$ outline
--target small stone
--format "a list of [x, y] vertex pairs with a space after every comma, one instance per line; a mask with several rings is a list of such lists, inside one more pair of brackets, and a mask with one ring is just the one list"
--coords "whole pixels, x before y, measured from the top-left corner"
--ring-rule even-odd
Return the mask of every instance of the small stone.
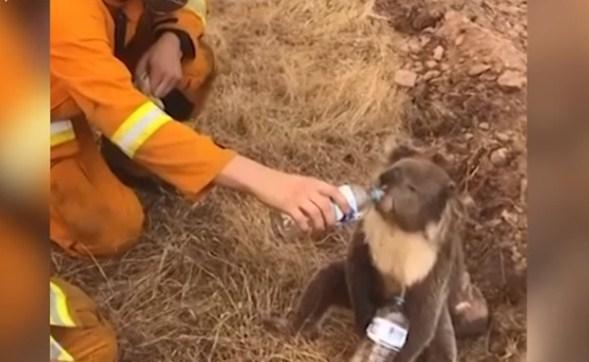
[[464, 42], [464, 35], [460, 35], [456, 38], [455, 43], [455, 45], [459, 46], [460, 45]]
[[417, 75], [415, 72], [407, 70], [400, 70], [396, 72], [394, 80], [398, 85], [411, 88], [415, 85], [417, 79]]
[[421, 51], [422, 47], [418, 39], [411, 39], [408, 43], [408, 47], [411, 52], [414, 53], [418, 53]]
[[514, 30], [519, 34], [517, 35], [521, 34], [525, 34], [526, 29], [525, 31], [524, 25], [523, 27], [521, 24], [517, 24], [514, 26]]
[[508, 31], [509, 36], [513, 38], [517, 38], [518, 37], [520, 33], [516, 30], [514, 29], [512, 29]]
[[503, 132], [497, 132], [495, 136], [499, 141], [506, 142], [510, 140], [510, 138], [508, 134]]
[[425, 64], [427, 68], [435, 68], [437, 66], [437, 62], [433, 60], [427, 60]]
[[417, 73], [421, 73], [424, 69], [424, 67], [423, 63], [419, 62], [417, 62], [413, 65], [412, 69]]
[[508, 150], [505, 148], [499, 148], [491, 153], [490, 158], [491, 162], [496, 166], [504, 166], [507, 164]]
[[431, 40], [431, 37], [427, 35], [424, 35], [420, 36], [420, 43], [422, 47], [426, 46]]
[[472, 133], [468, 132], [464, 134], [465, 141], [466, 139], [467, 141], [473, 138], [474, 137]]
[[485, 223], [486, 226], [492, 228], [496, 227], [501, 224], [501, 220], [500, 220], [496, 218], [491, 220]]
[[433, 58], [438, 61], [439, 61], [443, 58], [444, 52], [444, 48], [441, 46], [439, 45], [434, 49], [433, 54]]
[[498, 84], [502, 87], [508, 90], [514, 90], [521, 89], [526, 83], [526, 77], [521, 73], [516, 71], [512, 71], [508, 70], [503, 73], [497, 80]]
[[441, 64], [441, 68], [443, 71], [447, 71], [451, 68], [450, 67], [448, 64], [444, 63]]
[[490, 126], [487, 122], [482, 122], [479, 124], [479, 128], [482, 130], [489, 130]]
[[501, 213], [501, 218], [510, 224], [514, 225], [517, 224], [517, 215], [507, 210], [503, 210]]
[[492, 67], [486, 64], [475, 64], [469, 68], [468, 73], [469, 76], [477, 76], [485, 72], [491, 68]]
[[428, 81], [438, 77], [441, 75], [441, 72], [436, 70], [429, 70], [423, 77], [424, 81]]

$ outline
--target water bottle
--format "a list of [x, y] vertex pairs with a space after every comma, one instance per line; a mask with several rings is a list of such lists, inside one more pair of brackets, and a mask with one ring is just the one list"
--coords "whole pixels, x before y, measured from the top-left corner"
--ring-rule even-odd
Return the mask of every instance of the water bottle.
[[375, 188], [367, 190], [359, 185], [351, 184], [339, 186], [340, 191], [350, 206], [350, 212], [345, 215], [342, 211], [335, 203], [333, 205], [338, 225], [357, 220], [362, 217], [363, 214], [366, 209], [375, 202], [377, 202], [383, 197], [384, 193], [381, 189]]
[[365, 362], [386, 362], [393, 361], [396, 356], [405, 344], [407, 338], [409, 327], [409, 321], [405, 315], [403, 309], [404, 302], [403, 298], [395, 298], [393, 302], [378, 310], [367, 330], [367, 335], [369, 342], [368, 353]]
[[[338, 187], [340, 191], [350, 207], [350, 212], [345, 215], [342, 211], [335, 203], [331, 203], [336, 217], [336, 225], [340, 226], [343, 224], [360, 219], [371, 204], [378, 201], [383, 197], [384, 193], [381, 189], [373, 188], [368, 190], [358, 185], [352, 184], [349, 184]], [[283, 216], [279, 225], [276, 226], [277, 233], [287, 239], [295, 238], [298, 232], [298, 231], [293, 225], [292, 219]]]

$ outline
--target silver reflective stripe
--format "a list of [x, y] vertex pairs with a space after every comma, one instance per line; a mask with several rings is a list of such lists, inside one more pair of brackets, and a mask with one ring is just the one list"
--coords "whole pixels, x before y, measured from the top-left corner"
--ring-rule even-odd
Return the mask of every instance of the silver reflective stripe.
[[52, 135], [59, 134], [59, 133], [70, 130], [73, 130], [73, 126], [71, 121], [69, 120], [63, 120], [59, 121], [55, 121], [50, 123], [51, 136]]
[[132, 158], [140, 147], [166, 123], [172, 121], [172, 118], [163, 111], [155, 104], [151, 101], [147, 101], [136, 109], [117, 129], [114, 133], [111, 139], [125, 154]]
[[73, 125], [71, 121], [67, 120], [61, 120], [61, 121], [50, 122], [50, 131], [51, 147], [52, 147], [71, 141], [75, 139], [75, 135]]
[[74, 360], [72, 356], [54, 340], [52, 336], [50, 336], [50, 356], [49, 356], [51, 361], [68, 362], [74, 362]]
[[121, 139], [117, 140], [117, 144], [124, 150], [131, 150], [134, 144], [139, 138], [142, 133], [150, 126], [153, 121], [164, 114], [159, 108], [155, 108], [147, 114], [136, 123], [128, 130], [125, 133]]

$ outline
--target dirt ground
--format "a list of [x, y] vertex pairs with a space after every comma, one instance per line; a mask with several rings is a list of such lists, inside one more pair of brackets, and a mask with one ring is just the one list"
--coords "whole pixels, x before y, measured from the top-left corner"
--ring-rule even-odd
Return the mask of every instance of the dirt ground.
[[[458, 0], [374, 1], [344, 0], [301, 2], [285, 0], [260, 0], [245, 2], [213, 0], [207, 38], [217, 54], [219, 74], [211, 97], [203, 113], [194, 122], [195, 127], [248, 156], [280, 169], [313, 175], [336, 183], [353, 182], [368, 183], [377, 169], [387, 140], [392, 134], [438, 150], [447, 158], [449, 171], [476, 203], [466, 241], [469, 269], [490, 303], [492, 322], [488, 335], [459, 343], [461, 361], [525, 361], [526, 337], [525, 333], [527, 220], [526, 215], [526, 95], [527, 3], [520, 0], [462, 1]], [[214, 190], [203, 202], [192, 205], [171, 192], [141, 194], [147, 213], [146, 231], [139, 244], [120, 258], [90, 262], [70, 259], [57, 252], [52, 256], [58, 274], [82, 287], [93, 296], [118, 329], [122, 362], [194, 361], [344, 361], [355, 345], [350, 314], [338, 313], [328, 320], [320, 338], [312, 343], [301, 339], [289, 340], [265, 331], [259, 317], [267, 313], [285, 313], [295, 304], [303, 285], [318, 267], [344, 253], [351, 228], [336, 230], [319, 238], [280, 233], [279, 216], [253, 199], [225, 190]]]

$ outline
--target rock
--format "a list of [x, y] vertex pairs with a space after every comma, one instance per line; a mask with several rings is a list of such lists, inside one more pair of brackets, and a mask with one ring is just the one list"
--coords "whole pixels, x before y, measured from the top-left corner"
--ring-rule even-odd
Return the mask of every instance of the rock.
[[457, 37], [455, 41], [455, 45], [457, 46], [461, 45], [464, 41], [464, 37], [465, 36], [461, 35]]
[[[448, 11], [445, 15], [445, 19], [442, 24], [436, 31], [435, 37], [447, 44], [445, 57], [450, 64], [454, 63], [459, 59], [465, 57], [469, 66], [482, 63], [491, 65], [491, 69], [496, 69], [496, 73], [500, 73], [507, 69], [516, 70], [525, 73], [526, 69], [526, 54], [516, 47], [516, 45], [509, 39], [496, 32], [470, 20], [464, 13], [456, 11]], [[456, 49], [451, 47], [456, 44]], [[468, 65], [465, 70], [469, 69]]]
[[429, 81], [440, 76], [441, 74], [441, 72], [436, 70], [429, 70], [423, 77], [423, 78], [425, 81]]
[[408, 45], [409, 50], [413, 53], [418, 53], [421, 51], [422, 47], [419, 40], [415, 38], [409, 40]]
[[507, 164], [508, 150], [505, 148], [499, 148], [492, 152], [490, 156], [490, 161], [496, 166], [504, 166]]
[[424, 66], [423, 63], [419, 62], [416, 62], [413, 66], [414, 71], [418, 73], [422, 72], [424, 70]]
[[433, 60], [427, 60], [425, 64], [427, 68], [435, 68], [437, 66], [437, 62]]
[[518, 220], [517, 215], [509, 211], [504, 209], [501, 213], [501, 215], [502, 219], [509, 223], [509, 224], [516, 225]]
[[521, 89], [525, 85], [527, 80], [525, 76], [521, 72], [508, 70], [501, 74], [497, 80], [497, 83], [502, 87], [508, 90], [516, 90]]
[[482, 130], [489, 130], [490, 126], [489, 123], [485, 122], [481, 122], [479, 125], [479, 128]]
[[444, 52], [444, 48], [441, 46], [439, 45], [434, 49], [433, 54], [433, 58], [438, 61], [439, 61], [443, 58]]
[[486, 64], [475, 64], [469, 68], [468, 73], [469, 76], [477, 76], [485, 72], [491, 68], [491, 66]]
[[408, 70], [400, 70], [396, 72], [394, 80], [398, 85], [411, 88], [415, 85], [417, 79], [417, 75], [415, 72]]
[[450, 66], [446, 63], [442, 63], [441, 65], [441, 69], [444, 71], [448, 71], [450, 68]]
[[422, 47], [426, 46], [431, 41], [431, 37], [427, 35], [424, 35], [420, 36], [420, 43]]
[[495, 136], [499, 141], [506, 142], [510, 140], [510, 138], [508, 134], [503, 132], [497, 132]]

